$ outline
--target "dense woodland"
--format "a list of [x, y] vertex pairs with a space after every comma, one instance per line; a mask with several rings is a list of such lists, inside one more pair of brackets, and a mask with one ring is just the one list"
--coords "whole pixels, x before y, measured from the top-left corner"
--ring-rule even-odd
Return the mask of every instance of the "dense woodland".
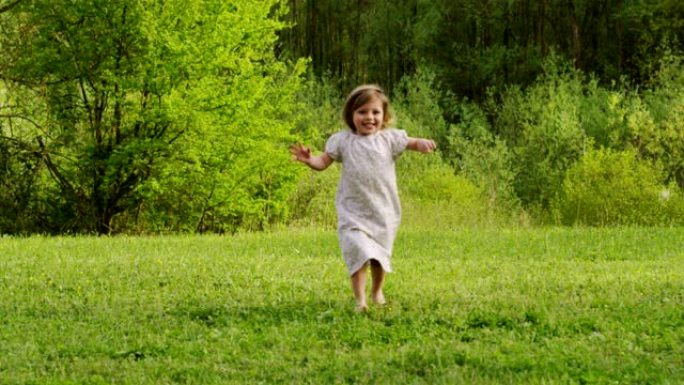
[[335, 226], [332, 201], [339, 169], [316, 174], [290, 161], [287, 146], [299, 140], [320, 150], [329, 134], [343, 128], [339, 115], [344, 95], [358, 83], [375, 82], [390, 92], [397, 125], [414, 135], [434, 137], [440, 145], [437, 157], [404, 156], [398, 167], [407, 223], [424, 225], [410, 213], [432, 211], [431, 221], [447, 227], [552, 224], [575, 225], [684, 225], [684, 2], [677, 0], [373, 0], [175, 0], [69, 1], [0, 0], [0, 199], [0, 234], [227, 232], [296, 225]]
[[282, 30], [278, 49], [284, 57], [311, 57], [313, 73], [340, 81], [345, 89], [366, 81], [378, 82], [391, 89], [405, 76], [413, 74], [419, 67], [427, 67], [438, 74], [441, 86], [457, 95], [480, 100], [486, 95], [488, 88], [530, 84], [541, 73], [544, 58], [554, 52], [572, 62], [576, 69], [596, 75], [605, 85], [626, 77], [637, 84], [647, 81], [665, 48], [680, 52], [684, 41], [684, 3], [673, 0], [398, 0], [290, 0], [289, 5], [290, 13], [284, 18], [293, 27]]

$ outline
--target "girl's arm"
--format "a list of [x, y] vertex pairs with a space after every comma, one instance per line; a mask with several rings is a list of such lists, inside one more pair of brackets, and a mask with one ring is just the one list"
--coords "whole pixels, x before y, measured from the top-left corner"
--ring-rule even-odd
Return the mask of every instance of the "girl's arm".
[[426, 154], [424, 153], [429, 153], [435, 150], [437, 146], [435, 142], [431, 139], [415, 138], [409, 137], [408, 140], [407, 149], [420, 152]]
[[307, 165], [311, 168], [318, 171], [322, 171], [329, 167], [333, 160], [328, 154], [324, 152], [320, 155], [316, 156], [311, 156], [311, 150], [307, 147], [301, 144], [297, 144], [290, 147], [290, 153], [294, 156], [293, 159], [301, 162]]

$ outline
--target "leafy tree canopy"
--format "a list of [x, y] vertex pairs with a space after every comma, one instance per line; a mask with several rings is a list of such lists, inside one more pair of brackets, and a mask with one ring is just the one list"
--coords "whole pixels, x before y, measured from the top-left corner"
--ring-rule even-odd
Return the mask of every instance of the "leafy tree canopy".
[[[277, 0], [190, 0], [127, 0], [114, 2], [103, 0], [72, 1], [60, 0], [47, 2], [24, 1], [0, 16], [0, 46], [5, 53], [0, 60], [3, 117], [0, 127], [4, 141], [22, 147], [37, 157], [44, 172], [40, 196], [51, 231], [92, 231], [102, 233], [112, 231], [117, 215], [131, 221], [130, 212], [144, 213], [143, 200], [150, 202], [146, 209], [163, 211], [175, 206], [164, 199], [205, 206], [203, 214], [236, 206], [233, 200], [241, 200], [242, 212], [230, 211], [234, 217], [243, 217], [245, 210], [259, 211], [273, 202], [280, 189], [287, 189], [288, 171], [283, 180], [274, 176], [273, 163], [280, 143], [289, 136], [290, 127], [285, 123], [293, 105], [289, 101], [298, 87], [301, 64], [294, 68], [275, 59], [272, 49], [282, 24], [271, 11]], [[253, 206], [254, 190], [261, 190], [262, 206]], [[194, 227], [203, 226], [201, 218], [194, 218]], [[169, 189], [183, 188], [183, 194]], [[183, 174], [183, 183], [176, 179]]]

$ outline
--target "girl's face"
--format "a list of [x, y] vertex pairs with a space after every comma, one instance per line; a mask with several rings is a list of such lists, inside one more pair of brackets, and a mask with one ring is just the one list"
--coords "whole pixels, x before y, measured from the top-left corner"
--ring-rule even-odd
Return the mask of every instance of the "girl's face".
[[353, 114], [353, 121], [357, 134], [362, 135], [370, 135], [376, 133], [383, 128], [384, 120], [384, 112], [382, 102], [378, 97], [372, 97], [368, 102], [355, 110]]

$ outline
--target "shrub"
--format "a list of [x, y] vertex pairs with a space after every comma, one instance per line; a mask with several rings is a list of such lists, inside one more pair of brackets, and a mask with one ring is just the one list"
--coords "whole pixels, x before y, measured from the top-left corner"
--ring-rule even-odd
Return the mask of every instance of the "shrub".
[[516, 194], [526, 207], [540, 207], [542, 212], [548, 209], [551, 199], [559, 192], [566, 171], [583, 153], [587, 138], [580, 119], [580, 108], [583, 91], [583, 78], [581, 73], [570, 68], [565, 64], [549, 60], [545, 67], [545, 74], [524, 91], [516, 87], [506, 89], [498, 102], [496, 95], [492, 94], [486, 104], [487, 111], [494, 116], [493, 131], [503, 140], [513, 153], [513, 169], [516, 174], [513, 184]]
[[487, 194], [486, 188], [478, 185], [464, 176], [455, 174], [452, 168], [437, 156], [429, 156], [413, 153], [409, 153], [402, 156], [398, 164], [398, 172], [399, 186], [403, 209], [403, 226], [424, 229], [504, 226], [510, 224], [515, 212], [509, 208], [505, 209], [495, 201], [490, 200]]
[[668, 196], [667, 189], [662, 183], [662, 173], [649, 162], [639, 159], [633, 150], [619, 151], [603, 149], [590, 150], [572, 167], [568, 171], [563, 184], [562, 192], [556, 201], [556, 206], [562, 222], [569, 225], [589, 225], [593, 226], [616, 225], [654, 225], [681, 222], [681, 214], [672, 215], [672, 209], [677, 209], [679, 197]]
[[653, 119], [655, 128], [645, 132], [639, 125], [635, 129], [634, 144], [638, 146], [641, 153], [648, 158], [656, 160], [663, 166], [667, 180], [676, 182], [680, 187], [684, 187], [684, 57], [671, 55], [667, 55], [659, 64], [659, 69], [655, 73], [651, 82], [651, 87], [645, 92], [643, 97], [644, 103], [648, 108]]
[[684, 224], [684, 190], [675, 183], [670, 183], [665, 189], [661, 191], [660, 197], [665, 207], [664, 211], [667, 213], [664, 223], [672, 225], [680, 225]]
[[[296, 117], [294, 132], [297, 140], [312, 148], [314, 154], [324, 150], [325, 144], [330, 135], [345, 128], [341, 113], [344, 99], [330, 79], [324, 78], [316, 78], [311, 75], [297, 94], [297, 103], [299, 112]], [[328, 170], [321, 172], [308, 170], [305, 165], [298, 165], [299, 174], [296, 187], [291, 193], [287, 200], [287, 204], [289, 215], [285, 223], [291, 226], [313, 226], [334, 229], [336, 225], [336, 214], [334, 204], [336, 190], [340, 175], [340, 167], [334, 163]]]
[[425, 69], [419, 69], [415, 75], [403, 77], [395, 89], [392, 99], [393, 108], [398, 116], [395, 123], [397, 127], [407, 130], [411, 136], [428, 137], [442, 143], [447, 125], [443, 117], [443, 111], [439, 104], [441, 96], [437, 86], [434, 73]]
[[[36, 209], [36, 206], [40, 167], [38, 159], [26, 149], [23, 149], [4, 137], [0, 137], [0, 234], [14, 234], [34, 231], [43, 221], [41, 217], [45, 214]], [[0, 136], [2, 127], [0, 123]]]
[[472, 102], [463, 101], [454, 108], [460, 121], [456, 124], [449, 125], [445, 142], [442, 147], [446, 160], [453, 165], [456, 171], [477, 185], [482, 187], [490, 205], [513, 209], [519, 207], [519, 201], [513, 188], [515, 174], [513, 170], [513, 154], [504, 141], [494, 137], [491, 132], [491, 128], [482, 109]]
[[303, 174], [294, 192], [290, 197], [288, 203], [291, 215], [289, 219], [288, 224], [295, 227], [301, 227], [314, 226], [322, 228], [332, 229], [336, 228], [336, 223], [335, 196], [340, 176], [341, 166], [334, 164], [323, 172], [319, 172], [311, 170]]

